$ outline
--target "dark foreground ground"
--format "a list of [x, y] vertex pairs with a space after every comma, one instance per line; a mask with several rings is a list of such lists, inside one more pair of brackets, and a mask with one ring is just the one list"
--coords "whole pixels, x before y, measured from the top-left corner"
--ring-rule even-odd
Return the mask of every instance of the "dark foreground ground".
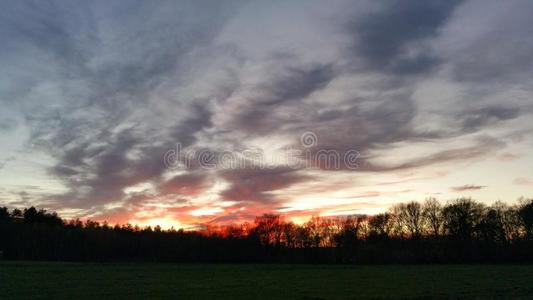
[[405, 265], [383, 266], [281, 265], [183, 265], [161, 264], [99, 264], [65, 263], [0, 262], [0, 299], [383, 299], [403, 299], [407, 298], [428, 299], [533, 299], [533, 265], [457, 265], [419, 266]]

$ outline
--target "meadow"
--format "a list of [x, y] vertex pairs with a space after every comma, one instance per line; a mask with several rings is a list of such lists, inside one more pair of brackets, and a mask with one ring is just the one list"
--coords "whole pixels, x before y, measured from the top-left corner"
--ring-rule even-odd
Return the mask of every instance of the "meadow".
[[89, 263], [16, 262], [0, 262], [0, 299], [440, 299], [531, 299], [533, 295], [533, 265], [316, 265], [258, 265], [236, 264], [218, 265], [200, 264]]

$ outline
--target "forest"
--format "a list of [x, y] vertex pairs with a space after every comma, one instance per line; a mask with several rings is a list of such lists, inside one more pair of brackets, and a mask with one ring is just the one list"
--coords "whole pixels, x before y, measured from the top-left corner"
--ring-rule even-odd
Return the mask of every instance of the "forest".
[[251, 223], [218, 226], [208, 225], [201, 229], [191, 231], [134, 226], [130, 224], [110, 225], [89, 220], [64, 220], [55, 213], [33, 207], [22, 209], [0, 208], [0, 258], [6, 260], [24, 260], [118, 262], [140, 261], [145, 262], [213, 263], [335, 263], [358, 264], [415, 263], [484, 263], [533, 262], [533, 199], [521, 199], [513, 206], [499, 201], [489, 206], [466, 197], [442, 204], [432, 197], [422, 202], [414, 201], [395, 205], [386, 212], [375, 215], [358, 215], [327, 217], [312, 216], [305, 224], [296, 224], [284, 219], [282, 215], [270, 214], [259, 216]]

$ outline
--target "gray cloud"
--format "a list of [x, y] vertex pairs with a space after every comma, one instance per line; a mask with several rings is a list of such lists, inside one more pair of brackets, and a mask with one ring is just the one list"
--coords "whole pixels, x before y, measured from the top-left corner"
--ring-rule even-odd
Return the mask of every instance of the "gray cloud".
[[188, 174], [176, 176], [165, 182], [159, 185], [159, 189], [162, 195], [167, 195], [165, 194], [185, 195], [192, 196], [200, 194], [209, 184], [205, 175], [206, 174]]
[[488, 125], [489, 123], [494, 122], [510, 120], [514, 119], [518, 117], [520, 113], [520, 108], [516, 107], [494, 106], [490, 106], [488, 107], [484, 107], [480, 109], [470, 111], [462, 112], [459, 116], [462, 120], [462, 128], [461, 132], [472, 132], [477, 131]]
[[279, 168], [259, 169], [247, 169], [229, 170], [220, 175], [231, 184], [229, 188], [225, 190], [221, 193], [222, 198], [229, 201], [248, 202], [266, 204], [273, 204], [283, 200], [273, 196], [269, 192], [283, 189], [297, 183], [313, 179], [309, 175], [299, 174], [296, 169], [277, 167]]
[[486, 188], [486, 186], [476, 185], [471, 184], [467, 184], [467, 185], [452, 187], [450, 189], [456, 192], [461, 192], [475, 190], [480, 190], [484, 188]]
[[11, 157], [8, 157], [2, 160], [0, 160], [0, 170], [2, 170], [6, 165], [8, 163], [12, 161], [15, 161], [16, 159], [17, 158], [13, 156], [9, 156]]
[[8, 131], [14, 129], [17, 125], [17, 124], [16, 120], [9, 118], [5, 118], [7, 119], [0, 119], [0, 131]]
[[242, 104], [237, 111], [232, 112], [233, 118], [228, 126], [232, 129], [238, 129], [247, 131], [257, 134], [266, 134], [276, 130], [282, 122], [285, 124], [301, 121], [290, 116], [291, 115], [280, 114], [279, 111], [286, 111], [292, 107], [302, 105], [301, 101], [313, 93], [323, 89], [338, 75], [332, 65], [317, 64], [305, 65], [301, 63], [297, 64], [290, 62], [285, 58], [274, 60], [273, 70], [270, 70], [262, 80], [248, 90], [242, 95], [231, 95], [234, 97], [241, 97]]
[[395, 164], [378, 164], [363, 160], [361, 163], [361, 168], [357, 170], [366, 171], [379, 172], [403, 170], [418, 168], [444, 163], [455, 162], [477, 159], [481, 158], [505, 147], [505, 143], [496, 139], [488, 137], [482, 137], [477, 140], [475, 144], [454, 149], [448, 149], [436, 152], [436, 153], [425, 155], [421, 155], [415, 159], [410, 160]]
[[[446, 38], [439, 44], [441, 53], [448, 58], [454, 80], [475, 84], [476, 86], [489, 84], [496, 88], [501, 88], [505, 85], [514, 84], [524, 84], [529, 85], [533, 68], [533, 38], [531, 33], [533, 5], [530, 1], [518, 0], [504, 3], [497, 1], [470, 1], [464, 5], [462, 12], [456, 16], [456, 21], [445, 28]], [[471, 28], [465, 31], [464, 28]]]
[[358, 61], [362, 61], [364, 68], [400, 75], [419, 74], [430, 70], [442, 61], [426, 43], [428, 39], [435, 38], [439, 29], [446, 21], [453, 11], [462, 1], [431, 0], [427, 1], [411, 1], [407, 2], [392, 0], [378, 3], [377, 8], [362, 16], [356, 16], [348, 22], [346, 27], [347, 33], [353, 37], [353, 42], [350, 48], [352, 56]]

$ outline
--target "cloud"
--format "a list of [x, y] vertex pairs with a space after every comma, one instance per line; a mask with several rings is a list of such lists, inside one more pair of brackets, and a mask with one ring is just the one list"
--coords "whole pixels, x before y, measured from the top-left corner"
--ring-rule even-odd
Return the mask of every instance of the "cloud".
[[519, 177], [520, 178], [515, 178], [513, 181], [514, 184], [516, 185], [529, 186], [533, 186], [533, 180], [531, 180], [527, 178]]
[[287, 113], [302, 105], [302, 101], [312, 94], [325, 88], [337, 75], [333, 66], [328, 64], [306, 64], [289, 61], [284, 57], [276, 59], [266, 67], [265, 74], [253, 82], [245, 83], [231, 95], [228, 99], [224, 99], [225, 103], [220, 104], [227, 108], [225, 112], [231, 116], [228, 121], [221, 125], [230, 129], [236, 129], [245, 131], [255, 134], [267, 134], [278, 129], [280, 123], [286, 124], [299, 122], [298, 118], [293, 120], [293, 115]]
[[8, 131], [14, 129], [17, 125], [17, 124], [16, 120], [9, 118], [5, 118], [7, 119], [0, 119], [0, 131]]
[[440, 0], [420, 1], [411, 1], [407, 3], [400, 1], [393, 0], [379, 3], [376, 8], [361, 16], [357, 15], [347, 23], [346, 30], [349, 35], [353, 36], [353, 41], [350, 48], [350, 52], [356, 62], [361, 61], [364, 68], [399, 75], [406, 75], [419, 74], [430, 70], [440, 63], [441, 59], [437, 56], [427, 44], [428, 40], [438, 35], [438, 31], [444, 24], [454, 10], [462, 1], [444, 1]]
[[452, 187], [450, 188], [452, 191], [459, 192], [469, 191], [480, 190], [487, 187], [488, 186], [484, 186], [478, 185], [469, 184], [467, 185]]
[[230, 183], [230, 187], [221, 192], [221, 198], [227, 201], [252, 202], [263, 204], [273, 204], [278, 203], [283, 200], [276, 197], [268, 192], [280, 190], [301, 182], [306, 181], [312, 178], [308, 175], [300, 174], [296, 170], [288, 168], [278, 167], [279, 168], [259, 169], [244, 169], [230, 170], [222, 173], [221, 176]]
[[202, 174], [185, 174], [176, 176], [165, 182], [159, 185], [160, 194], [167, 195], [167, 194], [180, 195], [193, 196], [201, 194], [208, 186], [207, 178]]
[[509, 162], [514, 161], [520, 158], [521, 158], [522, 155], [518, 154], [510, 153], [504, 153], [498, 156], [498, 160], [505, 162]]
[[[19, 92], [18, 97], [25, 98], [24, 112], [31, 131], [30, 141], [56, 159], [57, 163], [49, 168], [49, 174], [62, 180], [70, 191], [64, 195], [57, 196], [56, 200], [69, 206], [92, 207], [124, 198], [123, 188], [144, 182], [157, 180], [165, 170], [161, 160], [162, 154], [178, 141], [185, 147], [195, 142], [194, 134], [209, 126], [209, 110], [198, 101], [178, 106], [186, 111], [175, 119], [157, 120], [157, 110], [149, 108], [150, 99], [156, 95], [158, 87], [170, 78], [186, 76], [178, 70], [186, 56], [209, 44], [232, 13], [233, 4], [203, 6], [207, 3], [176, 5], [171, 1], [154, 4], [133, 5], [130, 1], [116, 2], [111, 6], [95, 3], [84, 6], [63, 5], [52, 1], [33, 6], [19, 4], [5, 7], [15, 15], [27, 14], [32, 17], [21, 23], [15, 18], [5, 24], [2, 34], [13, 47], [22, 47], [26, 51], [35, 51], [34, 57], [48, 62], [48, 68], [57, 71], [50, 76], [33, 66], [35, 76], [32, 81], [16, 82], [15, 87], [38, 80], [42, 84], [52, 84], [52, 93], [38, 95], [45, 99], [51, 99], [58, 104], [44, 107], [36, 99], [37, 95]], [[159, 99], [159, 105], [163, 102], [174, 110], [171, 100]], [[120, 10], [130, 13], [117, 15]]]
[[[59, 180], [66, 192], [52, 195], [44, 191], [36, 201], [54, 207], [79, 211], [79, 215], [124, 221], [169, 215], [193, 222], [248, 219], [253, 215], [277, 210], [311, 190], [282, 197], [286, 190], [320, 180], [325, 189], [344, 190], [361, 184], [354, 176], [391, 176], [407, 170], [427, 179], [424, 168], [447, 166], [462, 162], [478, 162], [499, 150], [517, 145], [509, 143], [510, 131], [530, 132], [525, 120], [533, 111], [529, 103], [530, 38], [528, 34], [530, 5], [524, 1], [501, 5], [496, 2], [423, 0], [410, 2], [392, 1], [348, 3], [340, 1], [325, 5], [319, 2], [302, 2], [284, 7], [265, 3], [256, 12], [254, 3], [209, 1], [151, 3], [139, 1], [94, 2], [74, 5], [59, 1], [2, 3], [0, 9], [0, 36], [4, 46], [0, 50], [0, 61], [4, 71], [0, 76], [0, 100], [3, 106], [0, 134], [10, 140], [13, 132], [27, 134], [19, 146], [34, 154], [47, 154], [40, 167], [51, 180]], [[280, 155], [286, 148], [316, 152], [333, 149], [342, 156], [353, 149], [361, 153], [356, 170], [332, 170], [315, 161], [313, 170], [292, 169], [281, 163], [270, 169], [204, 170], [196, 163], [173, 177], [163, 163], [163, 155], [179, 143], [184, 150], [210, 149], [214, 153], [255, 148]], [[309, 149], [302, 146], [299, 137], [308, 130], [318, 135], [318, 143]], [[205, 207], [223, 207], [223, 212], [209, 217], [191, 216], [192, 211]], [[346, 175], [346, 183], [339, 187], [326, 176]], [[483, 20], [485, 11], [507, 26]], [[144, 191], [130, 192], [143, 184], [152, 187]], [[261, 37], [258, 45], [242, 37]], [[419, 92], [428, 85], [432, 93]], [[445, 86], [433, 88], [434, 81]]]
[[[499, 1], [483, 1], [473, 0], [465, 3], [457, 13], [453, 22], [448, 24], [443, 30], [444, 39], [439, 45], [439, 52], [449, 58], [449, 64], [453, 76], [457, 81], [473, 83], [477, 86], [488, 85], [498, 88], [508, 84], [527, 84], [531, 80], [533, 39], [529, 33], [529, 29], [533, 23], [530, 16], [533, 11], [533, 4], [528, 1], [513, 1], [505, 4]], [[465, 31], [464, 28], [471, 28]]]
[[252, 222], [259, 214], [255, 214], [257, 213], [252, 214], [240, 211], [239, 211], [232, 213], [222, 215], [224, 216], [217, 217], [213, 219], [206, 222], [206, 224], [232, 224], [247, 222]]
[[459, 116], [462, 120], [462, 128], [461, 132], [474, 132], [479, 130], [491, 123], [495, 123], [500, 121], [504, 121], [511, 120], [517, 118], [520, 114], [520, 107], [491, 106], [487, 106], [480, 109], [470, 111], [462, 112]]
[[12, 156], [11, 156], [9, 157], [8, 157], [2, 160], [0, 160], [0, 170], [2, 170], [6, 165], [8, 163], [16, 160], [16, 157]]

